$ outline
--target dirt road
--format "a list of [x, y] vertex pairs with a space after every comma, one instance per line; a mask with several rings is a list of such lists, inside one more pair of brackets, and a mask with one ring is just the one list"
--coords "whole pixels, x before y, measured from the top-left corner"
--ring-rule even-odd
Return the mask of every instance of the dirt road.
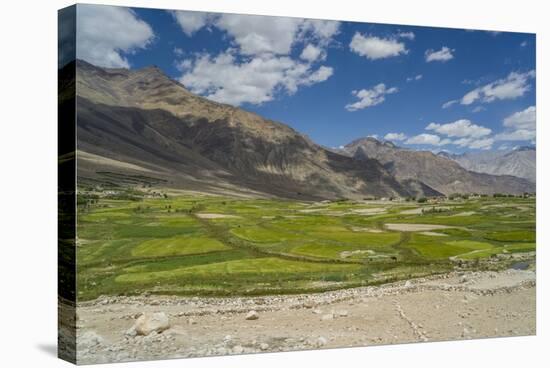
[[[150, 296], [130, 297], [108, 297], [80, 305], [78, 309], [78, 363], [91, 363], [232, 354], [388, 344], [535, 334], [535, 271], [509, 270], [499, 272], [457, 273], [396, 283], [377, 287], [367, 287], [315, 294], [288, 296], [271, 296], [251, 298], [195, 298]], [[161, 333], [152, 333], [146, 336], [135, 336], [131, 328], [142, 313], [149, 314], [157, 312], [164, 312], [170, 321], [170, 328]], [[245, 316], [251, 311], [256, 311], [258, 319], [247, 320]]]

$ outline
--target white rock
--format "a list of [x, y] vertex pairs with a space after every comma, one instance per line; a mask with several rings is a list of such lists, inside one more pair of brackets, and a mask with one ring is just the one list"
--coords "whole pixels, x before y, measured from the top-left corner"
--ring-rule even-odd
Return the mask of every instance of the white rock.
[[96, 346], [103, 343], [104, 339], [99, 335], [93, 331], [89, 331], [77, 337], [77, 342], [81, 347], [85, 347], [87, 348]]
[[255, 311], [253, 310], [248, 312], [245, 318], [247, 320], [257, 320], [259, 317], [258, 313]]
[[166, 330], [170, 327], [170, 323], [168, 318], [166, 314], [162, 312], [158, 312], [151, 314], [144, 314], [138, 318], [134, 326], [133, 327], [136, 331], [137, 335], [141, 335], [146, 336], [153, 332], [160, 333]]
[[336, 311], [336, 315], [339, 317], [347, 317], [348, 315], [348, 311], [346, 310], [338, 310], [340, 311]]
[[237, 354], [242, 354], [244, 352], [244, 348], [240, 345], [237, 345], [233, 347], [233, 352]]
[[321, 317], [321, 320], [324, 321], [333, 320], [334, 318], [334, 316], [331, 312], [330, 314], [326, 314]]
[[132, 326], [132, 327], [125, 332], [125, 335], [131, 337], [135, 337], [137, 335], [137, 331], [136, 331], [135, 327]]
[[324, 336], [323, 338], [322, 336], [318, 338], [316, 342], [316, 345], [319, 347], [325, 346], [328, 342], [328, 341]]

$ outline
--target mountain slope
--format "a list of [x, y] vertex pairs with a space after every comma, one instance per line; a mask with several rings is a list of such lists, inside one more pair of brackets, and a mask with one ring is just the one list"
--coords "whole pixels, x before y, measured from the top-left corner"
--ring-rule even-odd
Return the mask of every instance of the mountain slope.
[[447, 155], [467, 170], [496, 175], [511, 175], [527, 179], [534, 183], [536, 182], [536, 149], [533, 147], [522, 147], [511, 151], [498, 151], [480, 152], [466, 153], [459, 155]]
[[511, 193], [535, 192], [535, 184], [524, 179], [506, 175], [500, 176], [478, 173], [466, 170], [451, 159], [437, 155], [427, 151], [417, 151], [400, 148], [389, 142], [381, 142], [373, 138], [363, 138], [352, 142], [344, 147], [344, 151], [358, 159], [375, 159], [381, 162], [387, 170], [399, 180], [412, 179], [420, 181], [440, 192], [445, 194], [458, 193], [477, 193], [490, 194], [499, 192]]
[[329, 198], [359, 198], [367, 195], [384, 196], [433, 195], [438, 193], [425, 185], [409, 181], [400, 183], [375, 159], [358, 160], [326, 150], [287, 126], [232, 106], [216, 103], [190, 93], [184, 86], [164, 75], [158, 68], [152, 67], [134, 71], [123, 69], [102, 69], [82, 61], [77, 61], [77, 85], [78, 173], [80, 182], [99, 183], [108, 179], [113, 182], [128, 181], [148, 178], [168, 187], [217, 193], [248, 194], [310, 199]]

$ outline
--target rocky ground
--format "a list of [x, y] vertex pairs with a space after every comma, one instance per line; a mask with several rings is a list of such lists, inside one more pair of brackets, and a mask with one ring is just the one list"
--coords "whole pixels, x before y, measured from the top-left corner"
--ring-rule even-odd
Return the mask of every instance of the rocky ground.
[[77, 325], [77, 359], [79, 364], [139, 360], [327, 348], [508, 336], [531, 335], [536, 333], [535, 302], [535, 272], [531, 270], [509, 270], [497, 272], [458, 272], [434, 277], [418, 279], [375, 287], [367, 287], [306, 295], [235, 298], [197, 298], [148, 296], [130, 297], [106, 297], [79, 305]]

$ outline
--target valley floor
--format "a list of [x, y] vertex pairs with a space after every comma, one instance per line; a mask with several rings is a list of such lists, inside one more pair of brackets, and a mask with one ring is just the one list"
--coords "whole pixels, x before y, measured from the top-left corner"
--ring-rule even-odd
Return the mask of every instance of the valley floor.
[[[79, 304], [77, 325], [78, 347], [77, 359], [79, 364], [265, 352], [376, 345], [417, 342], [511, 336], [531, 335], [536, 333], [535, 270], [508, 270], [503, 271], [457, 272], [389, 284], [301, 295], [222, 298], [161, 296], [105, 297]], [[136, 336], [129, 332], [139, 315], [163, 312], [169, 318], [170, 328], [159, 334], [154, 332], [146, 336]], [[250, 320], [245, 317], [252, 311], [256, 311], [258, 318]]]

